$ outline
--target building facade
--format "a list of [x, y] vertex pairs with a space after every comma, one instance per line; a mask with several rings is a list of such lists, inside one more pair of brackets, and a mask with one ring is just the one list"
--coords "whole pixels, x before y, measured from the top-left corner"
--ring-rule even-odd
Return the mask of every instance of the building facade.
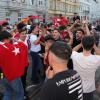
[[95, 21], [99, 19], [100, 19], [100, 0], [93, 0], [91, 1], [90, 14], [90, 19], [91, 21]]
[[90, 10], [91, 4], [91, 0], [80, 0], [80, 3], [79, 14], [81, 18], [87, 17], [85, 18], [89, 19], [90, 15]]
[[44, 16], [46, 12], [45, 9], [46, 5], [45, 1], [47, 0], [0, 0], [0, 20], [8, 19], [11, 24], [15, 24], [13, 23], [20, 21], [21, 19], [26, 17], [30, 15], [40, 15]]
[[100, 19], [100, 0], [0, 0], [0, 20], [8, 19], [11, 24], [15, 24], [13, 23], [20, 21], [21, 19], [26, 17], [30, 15], [40, 15], [44, 17], [46, 19], [48, 19], [48, 17], [52, 17], [56, 15], [62, 14], [62, 15], [70, 18], [71, 17], [72, 17], [75, 12], [80, 13], [78, 14], [82, 17], [81, 18], [86, 16], [86, 17], [92, 21], [93, 20]]
[[53, 16], [61, 14], [67, 17], [72, 17], [75, 12], [78, 12], [79, 8], [79, 1], [77, 0], [48, 0], [48, 5], [49, 3], [48, 10], [48, 16]]
[[83, 17], [87, 18], [90, 22], [100, 19], [100, 0], [80, 0], [79, 16], [80, 14], [81, 18], [85, 18]]

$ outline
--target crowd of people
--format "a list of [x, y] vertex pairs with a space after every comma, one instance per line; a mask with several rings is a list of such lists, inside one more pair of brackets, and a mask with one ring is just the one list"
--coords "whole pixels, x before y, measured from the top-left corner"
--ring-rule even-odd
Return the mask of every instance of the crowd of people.
[[[93, 96], [95, 89], [96, 91], [95, 80], [95, 73], [99, 66], [100, 68], [100, 21], [89, 23], [87, 19], [82, 20], [81, 21], [79, 16], [75, 13], [75, 15], [72, 20], [73, 20], [73, 23], [70, 23], [66, 18], [61, 15], [54, 19], [56, 19], [57, 20], [52, 23], [47, 24], [43, 23], [34, 23], [33, 19], [31, 18], [28, 19], [27, 23], [21, 22], [17, 23], [12, 27], [11, 28], [8, 22], [4, 22], [0, 27], [0, 71], [1, 83], [5, 89], [4, 93], [2, 96], [2, 100], [12, 100], [12, 99], [14, 95], [15, 100], [30, 100], [30, 99], [27, 94], [26, 88], [27, 86], [26, 81], [26, 77], [28, 73], [28, 71], [27, 71], [30, 66], [29, 55], [31, 58], [32, 62], [31, 66], [32, 68], [31, 73], [32, 71], [31, 78], [31, 83], [33, 86], [37, 86], [40, 84], [42, 84], [41, 88], [39, 92], [39, 100], [89, 100], [93, 100]], [[98, 84], [97, 89], [99, 95], [100, 97], [100, 84]], [[33, 99], [34, 100], [34, 96]]]

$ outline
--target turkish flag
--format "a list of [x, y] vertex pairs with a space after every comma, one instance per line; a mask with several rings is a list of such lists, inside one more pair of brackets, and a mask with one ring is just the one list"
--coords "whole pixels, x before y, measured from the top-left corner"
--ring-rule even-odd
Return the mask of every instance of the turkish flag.
[[54, 25], [57, 27], [61, 26], [60, 25], [59, 23], [61, 20], [57, 17], [56, 17], [52, 20], [54, 21]]
[[21, 77], [24, 73], [25, 68], [28, 64], [28, 52], [27, 47], [23, 42], [19, 42], [15, 44], [5, 43], [0, 43], [0, 66], [5, 77], [8, 81], [10, 81], [14, 80], [19, 77]]
[[66, 19], [66, 18], [62, 16], [61, 18], [60, 25], [62, 26], [66, 26], [68, 23], [68, 19]]
[[62, 26], [66, 26], [68, 23], [68, 19], [62, 16], [61, 18], [57, 17], [56, 17], [53, 19], [55, 27], [56, 26], [57, 27]]

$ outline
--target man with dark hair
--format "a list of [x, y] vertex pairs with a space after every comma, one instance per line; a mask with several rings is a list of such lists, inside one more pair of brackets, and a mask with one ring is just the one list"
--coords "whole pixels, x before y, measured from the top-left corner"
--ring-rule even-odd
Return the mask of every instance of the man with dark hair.
[[22, 23], [20, 23], [17, 25], [18, 33], [16, 33], [14, 37], [16, 40], [20, 40], [25, 41], [26, 37], [27, 29], [26, 28], [26, 24], [25, 24], [21, 22]]
[[83, 48], [88, 51], [93, 49], [94, 43], [95, 41], [93, 36], [86, 36], [88, 37], [83, 37], [82, 42]]
[[25, 29], [26, 29], [26, 24], [25, 24], [21, 22], [21, 24], [20, 22], [17, 26], [18, 31], [21, 32]]
[[55, 40], [52, 35], [47, 35], [45, 38], [45, 51], [48, 51], [50, 47], [55, 41]]
[[53, 37], [55, 40], [56, 41], [61, 41], [60, 32], [57, 28], [55, 28], [52, 33]]
[[[74, 33], [73, 41], [72, 48], [76, 46], [81, 43], [82, 38], [84, 37], [85, 33], [83, 29], [79, 28], [79, 30], [78, 28], [75, 34]], [[81, 51], [83, 50], [78, 50]]]
[[[0, 31], [0, 41], [1, 41], [6, 38], [8, 39], [12, 37], [11, 34], [10, 34], [6, 31]], [[0, 67], [0, 80], [4, 78], [3, 72], [2, 71]], [[2, 97], [3, 99], [3, 94], [1, 92], [0, 95], [0, 100], [1, 100]], [[2, 80], [0, 83], [1, 84], [2, 84]]]
[[9, 32], [5, 31], [1, 31], [0, 34], [0, 41], [3, 41], [4, 39], [8, 39], [12, 38], [12, 36]]
[[[76, 70], [78, 72], [82, 79], [83, 85], [83, 100], [93, 100], [93, 93], [95, 90], [95, 73], [97, 69], [100, 65], [100, 55], [99, 57], [100, 53], [100, 49], [97, 48], [95, 44], [94, 37], [93, 37], [89, 35], [90, 36], [87, 36], [83, 37], [82, 42], [82, 44], [77, 45], [74, 49], [73, 47], [73, 52], [71, 57], [73, 61], [73, 66], [75, 71]], [[92, 55], [91, 51], [94, 47], [95, 53], [98, 55]], [[83, 48], [83, 52], [79, 53], [75, 51], [77, 51], [82, 47]]]
[[72, 52], [71, 48], [65, 43], [64, 42], [56, 41], [58, 42], [54, 42], [52, 46], [50, 47], [48, 57], [49, 64], [48, 68], [46, 72], [46, 76], [48, 79], [46, 83], [44, 83], [44, 87], [43, 85], [41, 92], [40, 100], [68, 100], [66, 99], [71, 100], [82, 100], [82, 83], [80, 77], [76, 71], [72, 70], [68, 70], [67, 64]]
[[9, 23], [8, 22], [4, 22], [2, 25], [2, 30], [5, 30], [9, 32], [11, 30], [9, 26]]
[[[70, 44], [72, 47], [73, 48], [79, 44], [81, 43], [81, 41], [85, 34], [84, 30], [80, 28], [77, 29], [75, 33], [72, 33], [70, 30], [72, 28], [69, 28], [69, 30], [70, 31], [68, 31], [71, 36], [71, 43]], [[73, 69], [73, 62], [71, 58], [68, 63], [69, 68], [72, 69]], [[81, 48], [77, 51], [80, 52], [84, 49]], [[72, 27], [74, 26], [73, 24]]]
[[[77, 26], [78, 24], [76, 21], [68, 30], [69, 34], [72, 34], [73, 36], [73, 41], [71, 45], [72, 47], [73, 48], [79, 44], [81, 43], [81, 41], [85, 34], [84, 30], [82, 28], [78, 27], [75, 28], [76, 24]], [[79, 50], [79, 52], [81, 51], [83, 50]]]
[[44, 62], [45, 65], [48, 66], [48, 53], [49, 49], [51, 46], [55, 41], [55, 40], [52, 35], [47, 35], [45, 38], [45, 49]]
[[[17, 25], [18, 33], [14, 36], [15, 40], [16, 38], [18, 42], [19, 40], [23, 41], [27, 46], [28, 47], [30, 44], [30, 40], [28, 43], [29, 38], [28, 40], [28, 36], [27, 34], [26, 36], [27, 32], [26, 24], [25, 24], [21, 22]], [[26, 85], [26, 79], [28, 66], [25, 66], [25, 70], [24, 74], [21, 78], [21, 79], [24, 89], [25, 94], [24, 99], [27, 100], [28, 96], [27, 95], [26, 89], [25, 91]], [[29, 42], [29, 45], [28, 44]]]
[[25, 66], [29, 65], [28, 64], [27, 50], [27, 46], [22, 42], [18, 42], [17, 44], [13, 44], [11, 43], [12, 39], [12, 37], [10, 33], [6, 31], [2, 31], [0, 34], [0, 67], [4, 75], [3, 84], [5, 88], [5, 91], [3, 100], [12, 100], [13, 94], [14, 92], [15, 94], [15, 99], [18, 100], [23, 100], [24, 98], [24, 92], [21, 80], [20, 81], [20, 77], [24, 74]]
[[76, 13], [74, 13], [73, 22], [77, 21], [75, 20], [80, 21], [80, 16]]
[[50, 41], [55, 41], [55, 40], [52, 35], [48, 35], [46, 36], [45, 37], [45, 42]]

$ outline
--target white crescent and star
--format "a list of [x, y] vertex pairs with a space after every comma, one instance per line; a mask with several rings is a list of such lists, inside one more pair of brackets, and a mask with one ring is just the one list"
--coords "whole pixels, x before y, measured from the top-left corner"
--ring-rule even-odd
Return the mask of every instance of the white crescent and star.
[[[19, 48], [15, 47], [14, 46], [14, 50], [12, 51], [15, 55], [16, 57], [20, 52]], [[1, 44], [4, 48], [9, 49], [6, 45], [5, 47], [5, 43], [1, 42], [0, 41], [0, 46]]]
[[59, 19], [57, 19], [57, 21], [62, 21]]
[[1, 44], [4, 48], [8, 49], [4, 44], [6, 43], [0, 42], [0, 46]]
[[19, 48], [14, 47], [14, 50], [11, 52], [15, 53], [15, 56], [17, 56], [20, 52]]

